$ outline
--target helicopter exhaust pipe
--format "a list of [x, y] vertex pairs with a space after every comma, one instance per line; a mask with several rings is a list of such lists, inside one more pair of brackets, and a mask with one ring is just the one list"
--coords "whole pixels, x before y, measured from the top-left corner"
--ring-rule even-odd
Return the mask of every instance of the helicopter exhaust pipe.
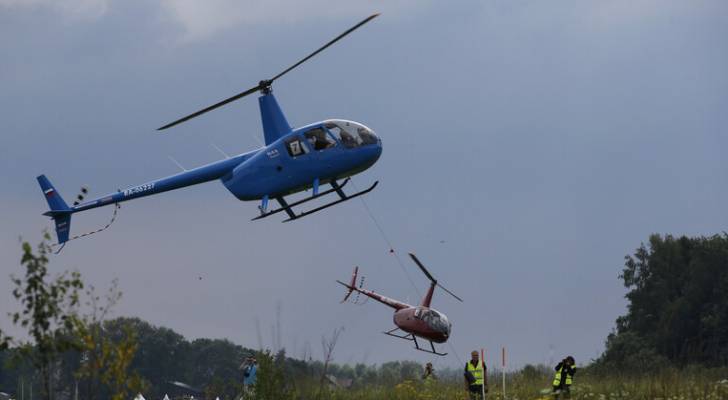
[[355, 266], [352, 275], [350, 282], [348, 285], [343, 282], [337, 280], [338, 283], [346, 287], [348, 290], [345, 296], [341, 302], [339, 303], [343, 303], [346, 302], [356, 287], [355, 287], [358, 271], [358, 266]]

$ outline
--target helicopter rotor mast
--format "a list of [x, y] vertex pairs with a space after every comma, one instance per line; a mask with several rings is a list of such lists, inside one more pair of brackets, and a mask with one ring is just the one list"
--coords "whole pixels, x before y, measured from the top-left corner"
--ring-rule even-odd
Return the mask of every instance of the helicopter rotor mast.
[[416, 256], [415, 254], [409, 252], [409, 255], [431, 282], [431, 286], [422, 302], [424, 306], [430, 307], [429, 306], [434, 288], [436, 286], [440, 288], [461, 302], [464, 302], [461, 298], [450, 291], [440, 284], [438, 282], [429, 272]]
[[366, 18], [310, 54], [281, 72], [270, 79], [261, 80], [257, 85], [253, 87], [235, 95], [210, 106], [174, 121], [159, 128], [156, 130], [161, 131], [194, 118], [232, 102], [259, 91], [265, 95], [270, 94], [272, 90], [272, 83], [292, 70], [324, 50], [352, 32], [381, 14], [375, 13]]

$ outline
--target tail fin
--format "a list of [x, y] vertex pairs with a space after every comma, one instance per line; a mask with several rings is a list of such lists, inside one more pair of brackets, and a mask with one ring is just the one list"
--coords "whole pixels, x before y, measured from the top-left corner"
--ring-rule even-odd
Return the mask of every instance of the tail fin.
[[44, 213], [44, 215], [49, 216], [54, 220], [58, 243], [62, 244], [69, 240], [70, 226], [72, 211], [44, 174], [37, 177], [40, 186], [44, 194], [50, 209], [48, 212]]
[[346, 302], [352, 293], [355, 289], [356, 280], [358, 272], [358, 267], [359, 266], [355, 267], [349, 284], [348, 285], [342, 282], [337, 280], [337, 282], [346, 287], [347, 287], [348, 290], [344, 298], [341, 302], [342, 303]]

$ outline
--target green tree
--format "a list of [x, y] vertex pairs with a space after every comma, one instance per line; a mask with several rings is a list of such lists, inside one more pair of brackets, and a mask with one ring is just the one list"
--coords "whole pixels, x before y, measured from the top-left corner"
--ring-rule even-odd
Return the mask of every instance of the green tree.
[[130, 325], [123, 325], [121, 334], [113, 335], [108, 333], [102, 321], [91, 324], [83, 324], [79, 327], [82, 355], [76, 377], [83, 379], [86, 383], [86, 399], [109, 398], [116, 400], [127, 399], [132, 394], [141, 392], [146, 388], [147, 384], [138, 373], [130, 368], [138, 348], [138, 343], [136, 334]]
[[285, 371], [282, 364], [276, 362], [276, 360], [269, 349], [258, 353], [256, 358], [258, 362], [254, 394], [254, 398], [263, 400], [278, 399], [284, 400], [294, 398], [294, 394], [285, 378]]
[[728, 295], [728, 238], [728, 234], [719, 235], [693, 238], [653, 235], [649, 237], [649, 246], [642, 244], [633, 255], [625, 257], [625, 265], [620, 277], [629, 291], [626, 296], [629, 302], [627, 314], [617, 319], [616, 331], [608, 337], [605, 352], [600, 359], [600, 364], [622, 369], [654, 369], [669, 363], [679, 366], [698, 364], [709, 366], [728, 366]]
[[[110, 290], [105, 305], [101, 305], [91, 286], [86, 292], [87, 300], [86, 305], [91, 311], [91, 315], [82, 315], [81, 310], [82, 291], [85, 287], [78, 272], [64, 272], [53, 278], [49, 277], [48, 266], [52, 249], [49, 236], [46, 232], [35, 251], [28, 242], [23, 242], [21, 264], [25, 269], [25, 275], [21, 278], [11, 276], [14, 287], [13, 294], [21, 306], [21, 310], [11, 314], [13, 323], [27, 331], [31, 339], [28, 343], [15, 342], [3, 334], [1, 347], [15, 356], [10, 368], [15, 371], [23, 370], [17, 378], [21, 379], [31, 375], [30, 381], [39, 380], [42, 399], [50, 399], [57, 394], [68, 398], [79, 378], [86, 381], [91, 390], [87, 390], [86, 399], [108, 398], [118, 400], [128, 397], [129, 393], [142, 387], [141, 378], [129, 370], [137, 348], [136, 335], [131, 329], [125, 329], [122, 334], [112, 338], [103, 331], [103, 319], [121, 297], [115, 280]], [[37, 371], [37, 379], [32, 379], [32, 375], [25, 370], [28, 363]], [[102, 397], [99, 392], [101, 386], [105, 391]], [[10, 344], [18, 345], [8, 350]]]
[[11, 314], [13, 323], [27, 330], [32, 342], [20, 344], [21, 354], [31, 362], [40, 373], [42, 384], [42, 399], [51, 399], [54, 370], [64, 352], [78, 348], [77, 331], [79, 324], [77, 309], [79, 302], [79, 291], [83, 289], [83, 283], [79, 272], [63, 273], [53, 279], [48, 276], [48, 257], [52, 252], [49, 235], [46, 231], [35, 252], [28, 242], [22, 242], [23, 253], [20, 264], [25, 267], [25, 275], [22, 279], [11, 276], [14, 286], [13, 295], [21, 304], [22, 310]]

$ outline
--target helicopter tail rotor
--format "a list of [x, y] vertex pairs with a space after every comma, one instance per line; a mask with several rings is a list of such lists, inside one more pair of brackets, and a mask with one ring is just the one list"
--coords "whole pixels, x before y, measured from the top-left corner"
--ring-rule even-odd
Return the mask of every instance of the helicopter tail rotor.
[[259, 91], [265, 94], [271, 93], [271, 87], [273, 82], [324, 50], [352, 32], [381, 14], [377, 13], [371, 15], [341, 34], [318, 49], [284, 70], [270, 79], [261, 80], [257, 85], [253, 87], [210, 106], [174, 121], [159, 128], [156, 130], [161, 131], [191, 119], [249, 95]]
[[440, 284], [438, 282], [429, 272], [416, 256], [415, 254], [409, 252], [409, 255], [427, 277], [431, 281], [433, 285], [437, 286], [461, 302], [464, 302], [461, 298], [450, 291]]
[[339, 303], [343, 303], [346, 302], [354, 290], [356, 290], [356, 282], [358, 271], [358, 266], [355, 266], [355, 267], [353, 271], [351, 279], [349, 284], [347, 284], [341, 281], [337, 280], [338, 283], [346, 287], [348, 290], [345, 296], [341, 302]]

